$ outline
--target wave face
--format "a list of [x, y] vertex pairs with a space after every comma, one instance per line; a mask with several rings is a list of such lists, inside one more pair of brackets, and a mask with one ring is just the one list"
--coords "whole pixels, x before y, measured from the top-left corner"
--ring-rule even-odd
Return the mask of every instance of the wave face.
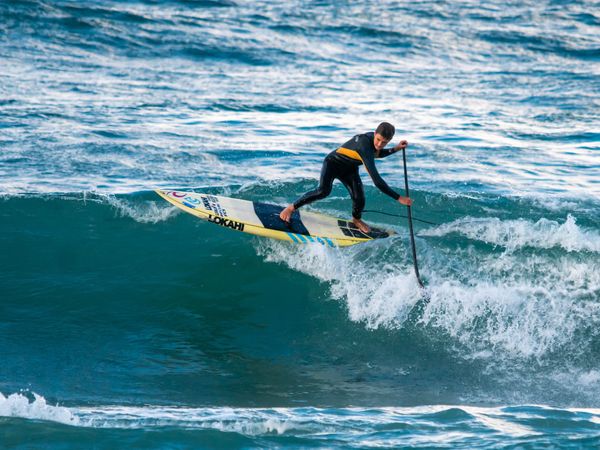
[[[0, 436], [0, 446], [32, 445], [82, 448], [119, 441], [140, 448], [183, 447], [345, 446], [432, 447], [597, 447], [600, 399], [600, 208], [599, 165], [600, 19], [593, 1], [457, 2], [320, 1], [242, 2], [223, 0], [125, 1], [15, 0], [0, 3]], [[415, 222], [419, 262], [429, 301], [423, 302], [415, 281], [405, 219], [367, 212], [368, 222], [397, 229], [393, 238], [344, 249], [300, 246], [253, 237], [200, 221], [173, 208], [150, 191], [160, 186], [285, 204], [315, 186], [323, 156], [356, 133], [368, 131], [383, 119], [396, 124], [397, 138], [409, 139], [408, 161], [415, 215], [426, 222]], [[309, 207], [338, 216], [349, 216], [350, 200], [337, 183], [331, 196]], [[367, 209], [395, 214], [403, 213], [366, 178]], [[377, 161], [382, 175], [395, 190], [404, 188], [400, 157]]]
[[[418, 192], [414, 198], [434, 203], [453, 203], [456, 214], [465, 203], [473, 216], [485, 213], [493, 218], [467, 216], [437, 225], [417, 226], [422, 272], [432, 299], [415, 314], [412, 309], [419, 300], [406, 235], [345, 249], [295, 245], [257, 238], [216, 226], [179, 212], [150, 192], [118, 196], [90, 194], [10, 196], [0, 200], [0, 268], [2, 293], [0, 339], [3, 355], [0, 371], [0, 433], [4, 446], [35, 445], [57, 448], [122, 444], [138, 448], [191, 447], [314, 447], [491, 447], [558, 446], [562, 448], [594, 448], [600, 444], [598, 302], [600, 290], [598, 248], [600, 224], [583, 208], [576, 217], [551, 208], [543, 219], [511, 218], [505, 211], [544, 211], [538, 204], [496, 198], [460, 199]], [[319, 206], [340, 215], [349, 205], [339, 189]], [[269, 190], [245, 187], [233, 190], [235, 196], [263, 199]], [[448, 213], [429, 212], [428, 221], [442, 221]], [[376, 207], [383, 208], [388, 200], [380, 198]], [[386, 217], [381, 225], [396, 225]]]
[[[409, 245], [404, 229], [391, 218], [377, 219], [381, 225], [398, 228], [398, 237], [344, 249], [304, 246], [252, 237], [197, 220], [177, 210], [151, 192], [116, 196], [82, 194], [7, 197], [2, 201], [1, 258], [4, 324], [2, 330], [6, 358], [1, 371], [13, 389], [22, 389], [24, 380], [39, 392], [55, 392], [58, 398], [80, 397], [116, 402], [141, 396], [158, 404], [169, 399], [187, 404], [289, 406], [302, 401], [312, 406], [445, 404], [502, 402], [543, 403], [597, 407], [599, 370], [598, 362], [600, 223], [582, 208], [579, 217], [547, 209], [519, 200], [454, 200], [432, 193], [415, 193], [415, 200], [454, 204], [454, 212], [460, 215], [461, 201], [474, 214], [438, 225], [418, 224], [417, 239], [422, 274], [431, 300], [416, 313], [421, 295], [414, 278]], [[320, 203], [320, 209], [342, 215], [349, 202], [338, 187], [332, 196]], [[232, 193], [243, 198], [267, 199], [269, 190], [244, 187]], [[84, 376], [94, 380], [94, 391], [66, 388]], [[539, 219], [510, 217], [521, 211], [532, 211]], [[381, 210], [388, 201], [367, 188]], [[430, 211], [427, 219], [435, 223], [448, 214]]]

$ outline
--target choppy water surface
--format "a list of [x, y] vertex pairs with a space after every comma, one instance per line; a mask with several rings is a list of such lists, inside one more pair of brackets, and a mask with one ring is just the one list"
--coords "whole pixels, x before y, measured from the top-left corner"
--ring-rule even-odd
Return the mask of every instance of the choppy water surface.
[[[143, 448], [294, 446], [548, 448], [593, 448], [599, 446], [600, 326], [600, 5], [593, 1], [557, 2], [244, 2], [240, 1], [98, 2], [14, 0], [0, 3], [0, 447], [109, 447], [115, 442]], [[368, 212], [365, 219], [398, 230], [394, 238], [345, 249], [300, 246], [250, 237], [180, 214], [150, 191], [156, 187], [187, 189], [284, 204], [314, 186], [323, 156], [357, 132], [371, 131], [382, 119], [395, 123], [399, 139], [409, 139], [409, 170], [415, 216], [434, 224], [416, 223], [419, 262], [431, 301], [419, 308], [405, 219]], [[330, 197], [311, 208], [348, 217], [351, 201], [338, 184]], [[367, 209], [404, 214], [366, 179]], [[377, 164], [389, 185], [403, 189], [401, 158], [391, 157]]]

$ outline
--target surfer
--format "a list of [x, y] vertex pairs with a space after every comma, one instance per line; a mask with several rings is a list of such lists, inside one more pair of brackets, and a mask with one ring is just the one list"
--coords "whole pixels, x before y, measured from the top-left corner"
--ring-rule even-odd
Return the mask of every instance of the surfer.
[[386, 157], [407, 147], [407, 141], [403, 140], [393, 148], [384, 149], [396, 133], [393, 124], [383, 122], [378, 125], [375, 131], [357, 135], [326, 156], [321, 171], [319, 186], [314, 190], [308, 192], [280, 212], [280, 219], [289, 224], [293, 212], [302, 206], [327, 197], [331, 192], [334, 179], [339, 179], [349, 191], [352, 201], [352, 221], [363, 233], [370, 233], [370, 228], [361, 218], [365, 203], [365, 197], [362, 183], [358, 170], [359, 166], [363, 164], [377, 188], [403, 205], [409, 206], [413, 204], [411, 199], [400, 195], [390, 188], [377, 171], [374, 159]]

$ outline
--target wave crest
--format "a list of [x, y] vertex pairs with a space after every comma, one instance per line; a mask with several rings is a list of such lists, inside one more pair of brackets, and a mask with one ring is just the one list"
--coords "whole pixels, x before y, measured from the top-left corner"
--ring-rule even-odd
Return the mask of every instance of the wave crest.
[[543, 218], [535, 222], [523, 219], [513, 220], [504, 220], [497, 218], [479, 218], [467, 217], [420, 232], [420, 236], [440, 237], [455, 233], [468, 237], [468, 238], [503, 247], [510, 251], [528, 247], [547, 249], [555, 247], [559, 247], [569, 252], [577, 252], [584, 251], [600, 253], [600, 235], [596, 232], [579, 227], [576, 223], [576, 218], [569, 214], [563, 224], [556, 221]]

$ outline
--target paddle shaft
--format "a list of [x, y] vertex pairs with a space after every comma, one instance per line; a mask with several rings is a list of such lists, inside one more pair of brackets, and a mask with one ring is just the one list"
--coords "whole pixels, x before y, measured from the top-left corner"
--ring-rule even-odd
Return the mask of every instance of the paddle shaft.
[[[418, 268], [416, 248], [414, 236], [412, 217], [411, 210], [411, 206], [407, 205], [408, 213], [407, 212], [409, 227], [410, 235], [412, 251], [414, 268], [416, 277], [419, 284], [421, 288], [424, 288], [424, 285], [421, 280]], [[404, 148], [402, 149], [403, 155], [404, 176], [405, 180], [405, 193], [406, 197], [410, 197], [409, 193], [409, 189], [407, 171], [406, 153]]]

